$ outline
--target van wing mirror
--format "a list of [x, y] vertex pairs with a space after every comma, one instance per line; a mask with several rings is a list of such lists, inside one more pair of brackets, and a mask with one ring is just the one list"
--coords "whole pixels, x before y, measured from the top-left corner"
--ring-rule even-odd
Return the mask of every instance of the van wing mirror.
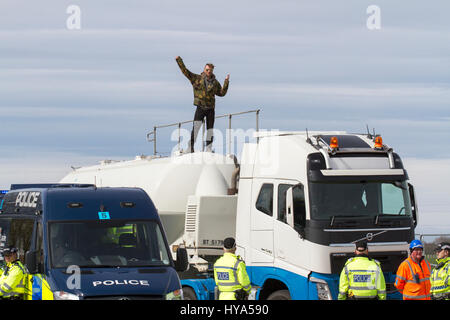
[[408, 189], [411, 201], [411, 208], [413, 217], [414, 225], [415, 226], [417, 226], [418, 222], [418, 211], [417, 202], [413, 185], [409, 183], [408, 184]]
[[189, 266], [188, 255], [186, 248], [182, 247], [178, 247], [176, 252], [177, 258], [177, 259], [175, 262], [175, 267], [176, 271], [181, 272], [187, 271]]
[[38, 261], [37, 256], [38, 252], [36, 251], [27, 251], [25, 255], [25, 265], [28, 270], [29, 273], [31, 274], [35, 274], [39, 272], [38, 267]]

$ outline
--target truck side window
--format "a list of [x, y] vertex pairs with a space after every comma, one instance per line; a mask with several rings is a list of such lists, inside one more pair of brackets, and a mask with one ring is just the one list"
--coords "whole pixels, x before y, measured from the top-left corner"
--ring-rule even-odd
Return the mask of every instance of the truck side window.
[[273, 184], [263, 184], [260, 190], [256, 203], [256, 209], [270, 216], [273, 216]]
[[277, 219], [282, 222], [287, 223], [286, 214], [286, 193], [289, 188], [293, 186], [289, 184], [279, 184], [278, 189], [278, 217]]

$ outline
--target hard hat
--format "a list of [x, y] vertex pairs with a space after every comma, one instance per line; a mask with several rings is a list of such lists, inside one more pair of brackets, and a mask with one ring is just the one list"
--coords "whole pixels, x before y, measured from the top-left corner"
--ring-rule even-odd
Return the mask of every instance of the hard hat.
[[413, 240], [410, 244], [409, 248], [411, 252], [412, 251], [415, 249], [423, 249], [423, 245], [421, 241], [417, 240]]
[[19, 250], [15, 247], [13, 246], [9, 246], [3, 249], [3, 255], [9, 255], [15, 253], [19, 252], [17, 251]]
[[440, 252], [442, 250], [449, 250], [450, 252], [450, 243], [444, 242], [440, 242], [442, 243], [439, 243], [435, 249], [435, 252]]

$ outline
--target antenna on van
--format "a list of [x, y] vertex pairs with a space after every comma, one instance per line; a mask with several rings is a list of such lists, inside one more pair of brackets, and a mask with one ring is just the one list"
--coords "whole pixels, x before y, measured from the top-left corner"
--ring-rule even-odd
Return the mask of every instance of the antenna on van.
[[367, 138], [372, 139], [373, 137], [370, 133], [369, 127], [367, 123], [366, 125], [367, 131]]

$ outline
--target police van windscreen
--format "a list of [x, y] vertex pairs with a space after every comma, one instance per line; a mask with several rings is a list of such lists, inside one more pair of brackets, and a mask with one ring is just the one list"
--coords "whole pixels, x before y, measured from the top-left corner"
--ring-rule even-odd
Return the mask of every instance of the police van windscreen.
[[311, 219], [328, 219], [332, 217], [375, 217], [380, 215], [401, 216], [411, 216], [411, 205], [407, 183], [404, 181], [395, 181], [391, 182], [366, 182], [336, 183], [310, 182], [309, 187], [311, 214]]
[[129, 266], [138, 267], [165, 266], [170, 265], [169, 254], [162, 232], [158, 224], [153, 221], [124, 221], [120, 222], [114, 221], [79, 221], [75, 222], [53, 222], [49, 224], [51, 266], [55, 268], [65, 268], [71, 265], [77, 265], [81, 267], [124, 267]]

